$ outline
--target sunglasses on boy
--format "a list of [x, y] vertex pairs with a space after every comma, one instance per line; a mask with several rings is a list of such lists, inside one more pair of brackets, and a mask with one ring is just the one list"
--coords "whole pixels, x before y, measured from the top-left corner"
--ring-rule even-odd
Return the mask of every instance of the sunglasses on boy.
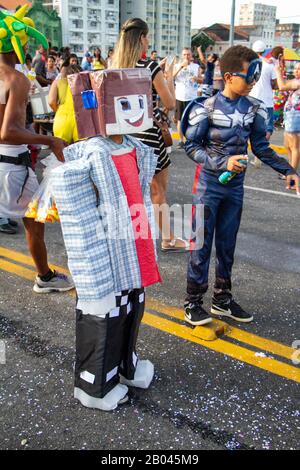
[[232, 76], [237, 76], [243, 78], [249, 86], [255, 82], [259, 82], [258, 81], [260, 78], [262, 70], [262, 60], [260, 59], [256, 59], [252, 61], [251, 61], [248, 68], [247, 74], [237, 73], [231, 73]]

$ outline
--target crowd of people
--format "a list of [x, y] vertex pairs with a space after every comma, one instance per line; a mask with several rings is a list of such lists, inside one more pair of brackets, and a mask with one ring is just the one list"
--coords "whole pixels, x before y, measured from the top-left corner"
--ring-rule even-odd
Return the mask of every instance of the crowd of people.
[[[244, 183], [249, 141], [254, 155], [285, 178], [287, 188], [299, 191], [298, 166], [299, 162], [300, 108], [300, 66], [296, 66], [294, 80], [285, 80], [282, 52], [276, 51], [274, 68], [263, 57], [265, 46], [260, 40], [252, 49], [241, 46], [230, 47], [220, 59], [214, 54], [205, 55], [199, 47], [196, 60], [190, 48], [184, 48], [178, 64], [173, 56], [159, 60], [155, 50], [148, 59], [149, 27], [143, 20], [134, 17], [123, 24], [116, 48], [103, 60], [100, 49], [86, 53], [82, 63], [67, 47], [63, 51], [49, 50], [45, 37], [33, 60], [25, 54], [28, 36], [22, 36], [23, 53], [16, 53], [16, 41], [9, 42], [5, 51], [0, 49], [0, 79], [5, 91], [0, 112], [1, 133], [0, 150], [0, 213], [2, 225], [14, 230], [14, 218], [23, 218], [28, 245], [37, 270], [33, 291], [39, 294], [77, 289], [76, 317], [77, 327], [75, 382], [75, 396], [84, 406], [109, 410], [128, 400], [128, 386], [147, 388], [152, 381], [154, 370], [151, 362], [138, 360], [135, 349], [138, 331], [145, 307], [145, 287], [161, 281], [152, 236], [152, 211], [162, 236], [161, 249], [165, 252], [190, 251], [185, 304], [185, 321], [194, 327], [211, 323], [214, 315], [226, 317], [239, 322], [250, 323], [254, 316], [242, 308], [233, 297], [231, 279], [236, 241], [242, 215]], [[198, 167], [194, 204], [204, 206], [204, 244], [199, 247], [196, 229], [190, 243], [175, 236], [171, 230], [166, 197], [171, 158], [168, 149], [168, 132], [163, 124], [160, 106], [168, 113], [174, 111], [180, 137], [179, 146]], [[44, 225], [25, 216], [28, 206], [39, 186], [32, 164], [28, 146], [47, 145], [62, 164], [55, 172], [53, 189], [59, 212], [72, 276], [66, 276], [49, 268], [44, 237]], [[97, 110], [98, 89], [81, 90], [82, 100], [76, 100], [68, 78], [71, 74], [75, 82], [82, 70], [92, 73], [107, 69], [103, 86], [110, 90], [111, 102], [104, 110], [111, 115], [97, 114], [99, 132], [85, 139], [78, 122]], [[50, 86], [49, 103], [55, 115], [53, 130], [54, 135], [25, 127], [25, 111], [31, 86], [24, 72], [24, 66], [29, 72], [33, 67], [39, 86]], [[286, 140], [289, 151], [289, 162], [275, 153], [269, 142], [273, 130], [272, 121], [271, 91], [276, 86], [291, 92], [285, 110]], [[112, 213], [123, 196], [129, 208], [122, 216], [125, 227], [132, 223], [133, 239], [127, 240], [111, 238], [100, 215], [101, 202], [112, 204]], [[203, 298], [208, 289], [208, 273], [214, 236], [216, 248], [216, 275], [210, 314], [203, 307]], [[141, 231], [129, 209], [138, 203], [146, 225], [146, 238], [141, 237]], [[149, 118], [146, 111], [151, 100], [153, 105], [152, 127], [141, 127]], [[18, 23], [26, 22], [26, 6], [15, 13]], [[198, 224], [198, 211], [193, 212], [193, 228]], [[23, 62], [20, 74], [17, 62]], [[152, 88], [151, 97], [147, 81]]]

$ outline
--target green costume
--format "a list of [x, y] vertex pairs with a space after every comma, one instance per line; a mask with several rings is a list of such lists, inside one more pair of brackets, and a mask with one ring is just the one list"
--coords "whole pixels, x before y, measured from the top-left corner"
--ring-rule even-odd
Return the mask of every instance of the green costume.
[[23, 48], [26, 45], [30, 38], [34, 38], [46, 49], [48, 49], [48, 42], [45, 36], [34, 28], [35, 25], [32, 19], [25, 17], [30, 5], [25, 5], [17, 10], [13, 16], [10, 12], [4, 10], [0, 10], [0, 53], [6, 53], [15, 52], [21, 64], [25, 64], [25, 56]]

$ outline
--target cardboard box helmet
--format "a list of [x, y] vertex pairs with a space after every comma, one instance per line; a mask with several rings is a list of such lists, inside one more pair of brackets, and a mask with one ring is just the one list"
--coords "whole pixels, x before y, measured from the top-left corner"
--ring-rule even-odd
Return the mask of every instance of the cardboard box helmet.
[[101, 135], [105, 137], [112, 135], [129, 134], [133, 134], [145, 131], [153, 126], [152, 82], [151, 77], [151, 72], [147, 69], [123, 69], [121, 70], [104, 70], [92, 72], [84, 72], [77, 74], [68, 76], [68, 79], [73, 98], [79, 137], [81, 139]]

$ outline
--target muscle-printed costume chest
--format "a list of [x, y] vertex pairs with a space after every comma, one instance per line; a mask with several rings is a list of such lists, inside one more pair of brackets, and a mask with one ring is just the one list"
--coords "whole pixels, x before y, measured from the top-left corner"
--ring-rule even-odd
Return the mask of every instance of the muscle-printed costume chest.
[[251, 132], [251, 128], [258, 112], [265, 121], [267, 118], [267, 114], [265, 110], [259, 106], [259, 101], [246, 97], [241, 97], [237, 100], [230, 100], [220, 93], [217, 96], [205, 101], [203, 104], [196, 104], [191, 110], [188, 117], [188, 139], [199, 143], [199, 136], [203, 134], [203, 127], [207, 127], [205, 142], [210, 148], [219, 145], [239, 146], [247, 144], [248, 139]]

